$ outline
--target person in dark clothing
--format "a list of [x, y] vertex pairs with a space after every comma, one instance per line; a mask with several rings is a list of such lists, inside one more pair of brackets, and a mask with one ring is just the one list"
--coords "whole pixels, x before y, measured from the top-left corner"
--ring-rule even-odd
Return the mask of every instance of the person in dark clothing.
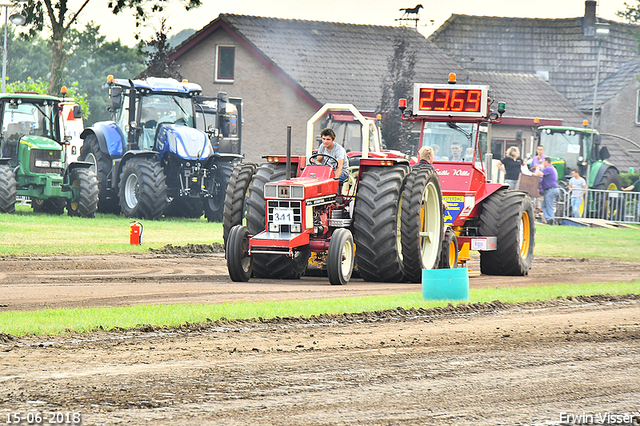
[[507, 151], [506, 156], [496, 164], [497, 166], [505, 175], [504, 183], [509, 185], [509, 189], [515, 190], [519, 176], [521, 172], [521, 168], [523, 164], [523, 160], [519, 156], [519, 149], [516, 147], [510, 147]]
[[418, 154], [419, 162], [414, 167], [422, 167], [431, 166], [434, 160], [434, 153], [433, 149], [429, 146], [424, 146], [419, 149]]

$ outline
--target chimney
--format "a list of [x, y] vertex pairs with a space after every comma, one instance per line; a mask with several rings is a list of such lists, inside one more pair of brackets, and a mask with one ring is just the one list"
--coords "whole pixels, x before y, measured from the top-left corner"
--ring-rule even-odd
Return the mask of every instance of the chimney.
[[585, 14], [583, 20], [583, 35], [586, 37], [593, 37], [595, 34], [596, 12], [597, 2], [594, 0], [585, 0]]

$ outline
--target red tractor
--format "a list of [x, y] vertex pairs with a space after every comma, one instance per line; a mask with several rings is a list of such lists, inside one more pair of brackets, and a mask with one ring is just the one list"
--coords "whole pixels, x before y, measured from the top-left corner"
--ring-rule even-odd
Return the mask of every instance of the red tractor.
[[444, 222], [446, 228], [440, 263], [440, 268], [453, 268], [460, 264], [465, 265], [469, 257], [469, 250], [478, 250], [480, 254], [480, 270], [485, 275], [527, 275], [533, 258], [535, 227], [532, 199], [525, 192], [507, 190], [502, 184], [487, 182], [482, 156], [483, 148], [487, 146], [486, 129], [491, 122], [499, 123], [505, 108], [504, 103], [498, 103], [497, 113], [490, 112], [489, 85], [456, 85], [454, 73], [449, 78], [449, 84], [414, 84], [413, 109], [408, 109], [406, 99], [400, 99], [399, 104], [403, 120], [421, 122], [419, 147], [429, 144], [437, 155], [433, 164], [437, 172], [446, 206]]
[[[343, 285], [348, 282], [356, 264], [359, 275], [367, 281], [398, 282], [402, 281], [421, 282], [421, 270], [437, 267], [443, 236], [442, 197], [437, 173], [431, 167], [411, 169], [407, 158], [371, 158], [368, 144], [362, 144], [362, 153], [357, 166], [350, 167], [350, 178], [343, 186], [334, 178], [333, 168], [338, 162], [327, 154], [320, 165], [314, 151], [313, 122], [323, 114], [317, 114], [309, 121], [306, 156], [267, 155], [267, 162], [259, 167], [249, 164], [238, 165], [232, 174], [227, 191], [223, 226], [229, 230], [225, 243], [228, 268], [233, 281], [248, 281], [252, 276], [266, 278], [298, 278], [305, 272], [311, 253], [319, 254], [326, 263], [326, 271], [331, 284]], [[362, 126], [363, 140], [368, 140], [369, 126]]]

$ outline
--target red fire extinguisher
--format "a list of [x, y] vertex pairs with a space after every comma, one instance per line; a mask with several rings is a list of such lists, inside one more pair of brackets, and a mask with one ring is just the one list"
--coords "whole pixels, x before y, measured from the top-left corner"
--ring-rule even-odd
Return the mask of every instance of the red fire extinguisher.
[[137, 221], [133, 221], [133, 222], [130, 227], [130, 244], [133, 245], [141, 245], [142, 243], [143, 231], [143, 225]]

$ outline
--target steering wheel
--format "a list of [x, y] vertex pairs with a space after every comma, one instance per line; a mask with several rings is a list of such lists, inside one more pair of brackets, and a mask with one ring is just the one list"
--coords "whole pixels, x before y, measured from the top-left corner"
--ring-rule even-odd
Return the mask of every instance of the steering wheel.
[[[308, 158], [309, 163], [315, 165], [326, 165], [332, 167], [333, 170], [336, 170], [338, 166], [338, 160], [334, 157], [330, 155], [326, 154], [321, 154], [317, 153]], [[318, 159], [318, 157], [323, 157], [321, 163]]]

